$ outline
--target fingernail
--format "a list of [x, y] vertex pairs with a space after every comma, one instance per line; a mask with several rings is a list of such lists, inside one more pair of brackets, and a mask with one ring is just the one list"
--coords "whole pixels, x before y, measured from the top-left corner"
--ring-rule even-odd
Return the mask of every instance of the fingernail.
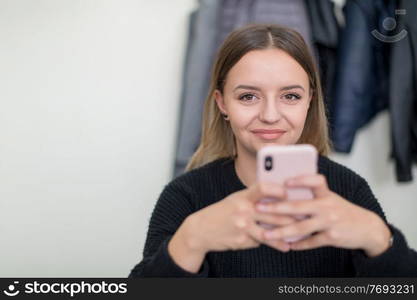
[[257, 209], [260, 211], [264, 211], [262, 212], [268, 211], [268, 206], [263, 204], [257, 204]]

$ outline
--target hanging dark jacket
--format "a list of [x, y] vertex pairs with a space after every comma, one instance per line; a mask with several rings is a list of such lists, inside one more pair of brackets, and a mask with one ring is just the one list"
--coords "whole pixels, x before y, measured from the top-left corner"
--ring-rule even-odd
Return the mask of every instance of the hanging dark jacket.
[[341, 33], [338, 52], [337, 73], [330, 114], [331, 136], [334, 148], [338, 152], [350, 153], [357, 130], [366, 124], [379, 112], [388, 107], [388, 78], [389, 56], [389, 43], [382, 42], [372, 35], [372, 30], [378, 30], [381, 34], [388, 35], [387, 31], [382, 27], [383, 20], [394, 14], [383, 0], [347, 0], [344, 8], [345, 20], [345, 26]]
[[[417, 64], [417, 1], [411, 0], [402, 0], [398, 2], [397, 7], [404, 10], [405, 15], [397, 15], [398, 23], [398, 32], [396, 33], [401, 39], [392, 43], [391, 67], [390, 82], [390, 113], [392, 146], [392, 155], [395, 160], [397, 181], [402, 182], [407, 182], [412, 181], [412, 162], [417, 160]], [[402, 37], [402, 32], [408, 34]]]

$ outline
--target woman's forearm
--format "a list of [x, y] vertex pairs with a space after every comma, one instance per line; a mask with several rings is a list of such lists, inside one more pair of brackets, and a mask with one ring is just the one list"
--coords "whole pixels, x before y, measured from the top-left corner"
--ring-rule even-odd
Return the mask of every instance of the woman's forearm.
[[194, 273], [198, 273], [201, 267], [205, 257], [206, 253], [203, 246], [199, 243], [198, 238], [199, 232], [195, 232], [197, 228], [193, 225], [193, 216], [189, 216], [182, 224], [178, 229], [170, 241], [168, 245], [168, 252], [172, 258], [175, 263], [183, 269], [189, 272]]

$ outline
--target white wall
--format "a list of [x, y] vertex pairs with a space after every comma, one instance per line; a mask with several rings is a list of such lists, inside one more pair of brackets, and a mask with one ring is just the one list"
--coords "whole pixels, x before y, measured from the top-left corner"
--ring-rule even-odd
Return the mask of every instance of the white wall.
[[[197, 5], [194, 0], [167, 1], [163, 0], [0, 0], [0, 246], [0, 277], [125, 277], [140, 259], [151, 210], [162, 188], [170, 179], [176, 132], [182, 68], [186, 39], [188, 13]], [[417, 181], [407, 186], [398, 186], [393, 177], [392, 165], [385, 163], [388, 150], [388, 119], [382, 116], [357, 138], [353, 155], [349, 157], [336, 156], [336, 160], [343, 162], [367, 178], [392, 222], [402, 229], [413, 246], [417, 247], [417, 228], [414, 214], [417, 210]]]
[[175, 139], [183, 60], [189, 13], [196, 5], [194, 0], [167, 1], [163, 0], [0, 0], [0, 276], [101, 276], [106, 277], [127, 276], [134, 264], [140, 260], [149, 217], [154, 204], [163, 186], [170, 178]]

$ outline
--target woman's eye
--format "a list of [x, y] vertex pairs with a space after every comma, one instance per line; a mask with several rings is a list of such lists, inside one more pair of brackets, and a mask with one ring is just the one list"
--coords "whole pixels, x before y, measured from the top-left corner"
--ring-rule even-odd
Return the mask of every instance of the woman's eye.
[[253, 101], [251, 100], [253, 100], [257, 97], [256, 96], [252, 94], [245, 94], [241, 96], [240, 95], [239, 100]]
[[297, 94], [292, 93], [284, 95], [284, 98], [287, 100], [293, 101], [301, 99], [301, 96]]

